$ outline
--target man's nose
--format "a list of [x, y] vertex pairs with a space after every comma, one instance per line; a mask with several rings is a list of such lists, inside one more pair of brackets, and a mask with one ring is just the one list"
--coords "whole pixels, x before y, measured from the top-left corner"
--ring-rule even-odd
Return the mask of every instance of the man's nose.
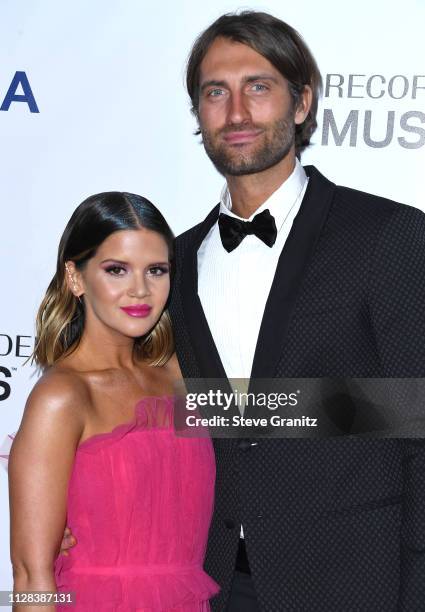
[[229, 124], [238, 124], [246, 122], [250, 119], [250, 113], [247, 104], [247, 102], [242, 92], [233, 92], [229, 97], [228, 107], [227, 120]]

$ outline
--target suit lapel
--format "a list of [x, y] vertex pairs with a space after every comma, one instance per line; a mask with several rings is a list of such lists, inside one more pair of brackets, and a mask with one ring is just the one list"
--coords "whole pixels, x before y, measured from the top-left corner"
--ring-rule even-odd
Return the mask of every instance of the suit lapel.
[[226, 378], [226, 374], [219, 355], [206, 319], [198, 293], [197, 251], [209, 231], [217, 220], [219, 212], [219, 205], [217, 205], [200, 225], [193, 241], [187, 249], [182, 265], [182, 284], [181, 282], [183, 308], [186, 318], [186, 324], [202, 377], [207, 378]]
[[313, 254], [329, 210], [332, 201], [335, 185], [322, 176], [313, 166], [308, 166], [304, 169], [309, 177], [308, 186], [299, 211], [296, 217], [279, 259], [275, 275], [265, 308], [255, 351], [251, 375], [251, 379], [260, 378], [272, 378], [283, 349], [296, 300], [309, 263]]

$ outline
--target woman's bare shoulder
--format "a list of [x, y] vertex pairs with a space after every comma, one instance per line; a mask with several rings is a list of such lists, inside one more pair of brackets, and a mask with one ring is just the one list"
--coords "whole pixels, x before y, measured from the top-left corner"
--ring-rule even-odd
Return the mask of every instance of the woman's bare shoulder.
[[84, 428], [87, 405], [90, 404], [90, 393], [88, 385], [78, 373], [70, 369], [53, 366], [42, 375], [33, 388], [27, 400], [21, 425], [43, 422], [46, 426], [56, 424], [57, 428], [63, 424], [69, 432], [73, 432], [75, 436], [80, 435]]

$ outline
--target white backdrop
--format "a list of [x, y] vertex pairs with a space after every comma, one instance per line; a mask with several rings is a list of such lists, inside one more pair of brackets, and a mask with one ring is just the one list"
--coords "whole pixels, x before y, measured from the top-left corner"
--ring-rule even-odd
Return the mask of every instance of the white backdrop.
[[299, 29], [316, 57], [326, 85], [313, 147], [303, 156], [303, 163], [314, 163], [329, 179], [425, 209], [423, 178], [425, 167], [425, 2], [421, 0], [357, 0], [356, 4], [330, 0], [285, 3], [275, 0], [243, 6], [220, 0], [209, 6], [194, 0], [151, 2], [144, 0], [30, 0], [0, 0], [0, 255], [1, 267], [0, 343], [0, 591], [12, 588], [8, 541], [9, 533], [6, 458], [10, 436], [17, 430], [27, 395], [36, 378], [31, 365], [23, 365], [33, 346], [34, 314], [54, 270], [58, 240], [72, 211], [87, 195], [106, 190], [130, 191], [147, 196], [162, 210], [176, 234], [199, 222], [217, 201], [223, 180], [213, 168], [193, 132], [195, 127], [184, 88], [184, 65], [191, 44], [197, 34], [222, 13], [245, 7], [269, 11]]

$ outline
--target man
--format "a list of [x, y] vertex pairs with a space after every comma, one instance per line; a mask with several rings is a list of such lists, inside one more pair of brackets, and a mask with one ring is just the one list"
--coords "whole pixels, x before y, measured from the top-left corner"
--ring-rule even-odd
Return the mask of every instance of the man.
[[[424, 377], [425, 368], [425, 282], [425, 216], [419, 210], [332, 184], [313, 167], [302, 168], [298, 159], [315, 128], [321, 78], [312, 55], [298, 34], [288, 25], [270, 15], [250, 11], [220, 17], [196, 40], [188, 62], [187, 86], [207, 154], [227, 182], [220, 201], [203, 222], [181, 235], [176, 242], [176, 275], [170, 307], [180, 367], [185, 378], [215, 378]], [[206, 570], [219, 582], [222, 591], [212, 602], [212, 610], [286, 612], [381, 612], [425, 610], [425, 449], [422, 440], [331, 438], [318, 440], [260, 439], [215, 439], [217, 474], [215, 510], [206, 558]]]
[[[423, 377], [425, 373], [425, 216], [419, 210], [332, 184], [313, 167], [302, 168], [297, 159], [316, 127], [317, 102], [321, 81], [315, 61], [299, 35], [284, 22], [264, 13], [245, 12], [221, 17], [196, 40], [188, 61], [187, 86], [206, 152], [227, 183], [220, 202], [202, 222], [176, 239], [176, 276], [170, 310], [174, 324], [177, 355], [185, 378], [360, 377]], [[215, 440], [217, 468], [216, 503], [205, 567], [223, 589], [211, 605], [216, 611], [378, 612], [425, 610], [425, 447], [421, 440], [331, 438], [319, 440]]]

